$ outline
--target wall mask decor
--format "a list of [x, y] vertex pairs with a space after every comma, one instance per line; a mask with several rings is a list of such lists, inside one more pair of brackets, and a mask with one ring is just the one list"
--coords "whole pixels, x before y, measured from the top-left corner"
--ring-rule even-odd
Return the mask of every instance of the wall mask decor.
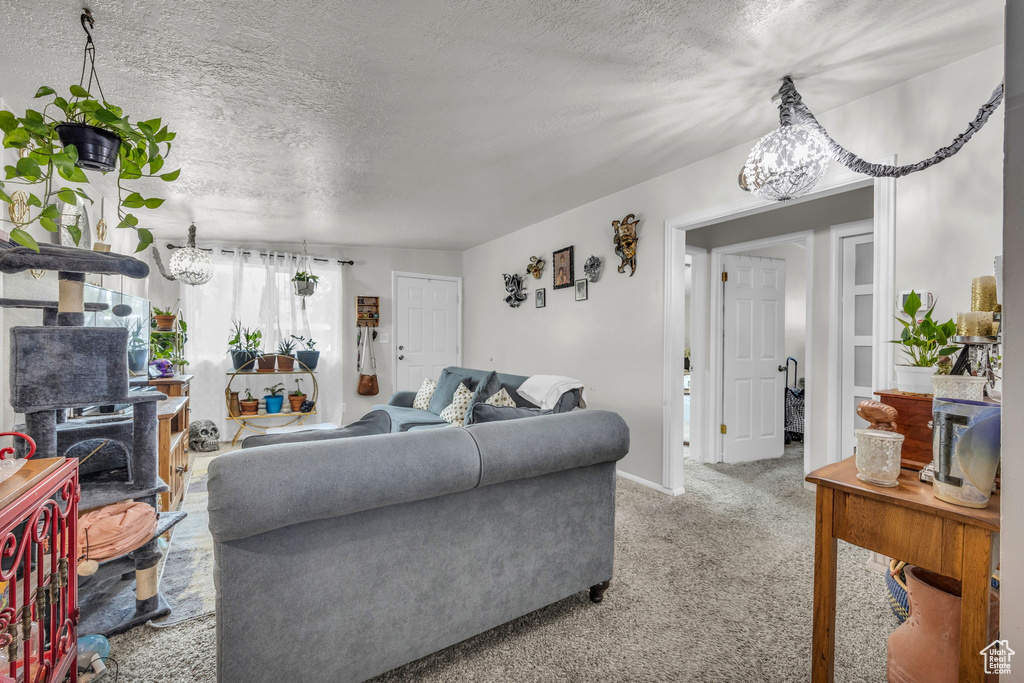
[[612, 222], [614, 233], [614, 253], [620, 257], [621, 262], [617, 269], [619, 273], [624, 273], [627, 265], [631, 268], [630, 277], [635, 274], [636, 266], [636, 253], [638, 241], [637, 232], [637, 227], [640, 221], [636, 219], [634, 214], [630, 214], [620, 221], [616, 220]]
[[552, 265], [553, 279], [553, 289], [559, 289], [573, 287], [574, 283], [574, 247], [570, 246], [553, 253]]
[[517, 308], [527, 297], [525, 290], [525, 282], [523, 276], [518, 274], [507, 274], [503, 274], [505, 284], [505, 288], [508, 293], [504, 300], [511, 308]]
[[539, 257], [535, 256], [530, 256], [530, 262], [526, 268], [526, 272], [531, 275], [536, 279], [540, 279], [545, 263], [545, 261]]
[[597, 282], [599, 278], [602, 265], [601, 259], [595, 255], [593, 255], [587, 259], [584, 265], [584, 272], [588, 281], [593, 282]]

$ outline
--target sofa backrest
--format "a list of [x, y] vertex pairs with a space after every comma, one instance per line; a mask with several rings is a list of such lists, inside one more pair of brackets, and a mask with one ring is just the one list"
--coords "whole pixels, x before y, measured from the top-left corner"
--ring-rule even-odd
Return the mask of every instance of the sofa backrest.
[[209, 528], [216, 542], [228, 542], [291, 525], [342, 516], [376, 508], [442, 496], [510, 480], [528, 478], [620, 459], [629, 451], [629, 428], [619, 415], [610, 411], [588, 410], [470, 426], [292, 444], [279, 444], [236, 451], [214, 459], [209, 466]]

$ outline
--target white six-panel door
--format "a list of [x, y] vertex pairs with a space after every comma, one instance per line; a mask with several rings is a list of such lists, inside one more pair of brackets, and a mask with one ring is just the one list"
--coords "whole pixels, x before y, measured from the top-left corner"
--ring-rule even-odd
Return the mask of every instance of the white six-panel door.
[[724, 418], [723, 461], [731, 463], [780, 457], [784, 450], [784, 379], [778, 367], [784, 363], [785, 305], [785, 260], [735, 255], [724, 255], [723, 270], [726, 274], [723, 290], [723, 414]]
[[459, 316], [460, 304], [458, 300], [459, 284], [456, 280], [397, 275], [395, 279], [395, 344], [396, 390], [418, 390], [424, 378], [437, 379], [444, 367], [457, 364], [459, 353]]

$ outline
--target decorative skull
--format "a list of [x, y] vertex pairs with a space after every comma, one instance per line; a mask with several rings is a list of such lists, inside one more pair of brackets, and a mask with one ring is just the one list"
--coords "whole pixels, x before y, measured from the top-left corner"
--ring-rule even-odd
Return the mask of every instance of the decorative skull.
[[525, 290], [525, 284], [523, 276], [518, 274], [503, 274], [505, 284], [505, 288], [509, 295], [504, 300], [510, 307], [517, 308], [527, 297]]
[[211, 452], [219, 450], [220, 438], [219, 428], [210, 420], [200, 420], [191, 423], [189, 430], [189, 447], [191, 451], [200, 452]]
[[587, 259], [584, 265], [584, 272], [588, 281], [591, 282], [595, 282], [599, 280], [602, 263], [601, 259], [595, 255], [593, 255]]

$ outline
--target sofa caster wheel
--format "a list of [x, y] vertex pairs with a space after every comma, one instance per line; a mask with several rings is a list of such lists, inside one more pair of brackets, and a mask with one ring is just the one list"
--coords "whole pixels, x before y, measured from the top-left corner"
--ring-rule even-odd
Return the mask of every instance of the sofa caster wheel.
[[610, 585], [610, 580], [593, 586], [590, 589], [590, 600], [594, 603], [601, 603], [603, 600], [604, 594]]

